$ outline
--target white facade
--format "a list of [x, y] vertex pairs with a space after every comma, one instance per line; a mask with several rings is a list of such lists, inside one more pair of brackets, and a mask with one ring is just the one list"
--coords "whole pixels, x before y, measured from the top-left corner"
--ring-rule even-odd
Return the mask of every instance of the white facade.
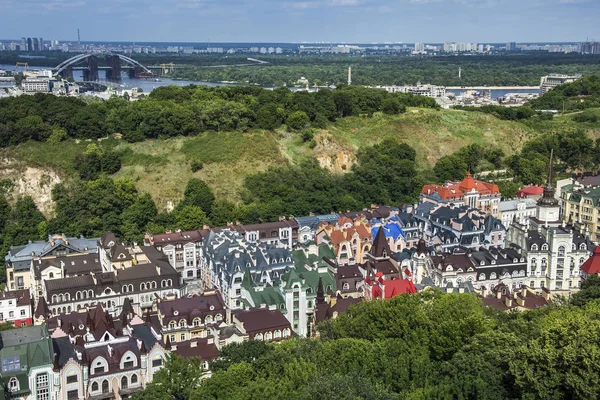
[[536, 199], [525, 198], [524, 199], [506, 200], [500, 202], [500, 206], [501, 220], [504, 226], [508, 229], [515, 218], [520, 223], [524, 223], [528, 218], [536, 215]]

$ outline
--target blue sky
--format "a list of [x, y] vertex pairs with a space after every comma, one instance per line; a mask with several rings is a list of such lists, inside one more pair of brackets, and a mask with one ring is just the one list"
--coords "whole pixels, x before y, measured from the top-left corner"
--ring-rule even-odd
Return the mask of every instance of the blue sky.
[[0, 0], [0, 39], [15, 39], [25, 36], [41, 37], [45, 39], [76, 40], [77, 28], [81, 29], [82, 40], [135, 41], [236, 42], [317, 42], [321, 41], [342, 42], [433, 42], [454, 41], [489, 42], [582, 41], [589, 37], [600, 41], [600, 0], [251, 0]]

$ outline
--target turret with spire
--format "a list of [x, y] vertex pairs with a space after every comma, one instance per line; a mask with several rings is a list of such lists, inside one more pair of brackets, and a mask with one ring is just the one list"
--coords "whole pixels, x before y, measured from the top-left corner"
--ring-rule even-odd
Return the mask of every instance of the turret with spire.
[[543, 191], [543, 195], [538, 201], [538, 205], [543, 206], [558, 206], [558, 200], [554, 197], [555, 191], [552, 182], [553, 152], [552, 148], [550, 158], [548, 172], [547, 181]]

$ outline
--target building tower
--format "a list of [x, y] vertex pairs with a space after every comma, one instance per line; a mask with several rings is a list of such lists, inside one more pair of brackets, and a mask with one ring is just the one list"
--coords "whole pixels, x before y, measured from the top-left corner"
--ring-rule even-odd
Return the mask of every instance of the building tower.
[[77, 31], [78, 39], [78, 46], [82, 45], [81, 44], [80, 39], [80, 31], [78, 27]]
[[537, 219], [545, 223], [559, 221], [560, 217], [560, 208], [558, 200], [554, 197], [555, 191], [552, 185], [552, 172], [553, 148], [551, 151], [547, 182], [543, 192], [543, 196], [537, 201], [537, 210], [536, 214]]
[[351, 77], [352, 79], [352, 74], [351, 67], [349, 67], [348, 70], [348, 85], [351, 85], [352, 80]]
[[461, 79], [462, 73], [462, 69], [463, 68], [459, 67], [458, 74], [459, 79]]

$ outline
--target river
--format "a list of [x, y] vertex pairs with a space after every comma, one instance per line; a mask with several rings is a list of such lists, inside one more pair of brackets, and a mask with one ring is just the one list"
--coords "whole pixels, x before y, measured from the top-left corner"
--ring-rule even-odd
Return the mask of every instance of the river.
[[[163, 77], [157, 78], [159, 80], [148, 79], [130, 78], [126, 73], [122, 73], [122, 79], [120, 83], [111, 82], [107, 82], [105, 78], [105, 71], [101, 70], [99, 72], [100, 82], [118, 86], [123, 89], [127, 89], [136, 87], [140, 88], [147, 93], [158, 87], [171, 85], [186, 86], [190, 84], [212, 86], [248, 86], [245, 84], [223, 83], [219, 83], [199, 81], [176, 80]], [[539, 89], [523, 89], [512, 88], [508, 89], [492, 89], [492, 98], [495, 99], [510, 93], [539, 93]], [[77, 69], [74, 73], [75, 81], [83, 79], [83, 71]], [[4, 65], [0, 64], [0, 69], [11, 71], [15, 70], [15, 65]], [[468, 89], [448, 89], [447, 92], [451, 92], [458, 95], [466, 91]], [[49, 67], [35, 67], [35, 69], [52, 69]], [[289, 89], [294, 90], [294, 88]]]

